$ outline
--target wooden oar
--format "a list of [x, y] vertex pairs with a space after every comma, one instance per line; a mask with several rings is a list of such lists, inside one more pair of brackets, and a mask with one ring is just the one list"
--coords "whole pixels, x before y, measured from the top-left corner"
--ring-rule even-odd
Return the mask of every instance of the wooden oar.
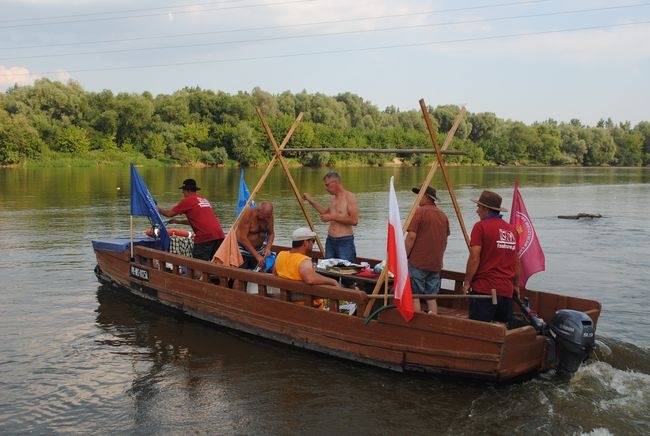
[[[266, 170], [260, 178], [257, 184], [251, 193], [249, 198], [237, 218], [233, 226], [234, 227], [239, 224], [244, 211], [250, 204], [253, 200], [258, 191], [260, 190], [278, 158], [277, 152], [272, 158], [267, 166]], [[280, 146], [275, 145], [281, 150], [285, 148], [290, 139], [301, 120], [304, 114], [303, 112], [300, 112], [289, 130], [286, 135]]]
[[[425, 300], [440, 299], [488, 299], [495, 300], [496, 297], [492, 295], [463, 294], [462, 294], [413, 294], [411, 297]], [[380, 294], [376, 295], [368, 295], [367, 297], [370, 299], [394, 298], [394, 294]]]
[[[311, 230], [315, 232], [315, 227], [303, 202], [302, 194], [300, 193], [296, 184], [290, 172], [285, 159], [282, 155], [282, 149], [278, 146], [267, 122], [260, 108], [256, 106], [256, 111], [262, 123], [267, 136], [269, 139], [275, 151], [275, 157], [280, 163], [289, 181], [295, 196], [309, 225]], [[323, 256], [325, 252], [320, 238], [316, 235], [316, 240], [320, 251]]]
[[[470, 248], [470, 242], [462, 215], [460, 211], [455, 193], [445, 165], [440, 146], [429, 115], [427, 107], [423, 98], [419, 102], [430, 136], [432, 142], [436, 151], [437, 159], [438, 162], [455, 210], [456, 215], [460, 225], [467, 247]], [[464, 115], [465, 111], [464, 106], [458, 116]], [[426, 189], [427, 184], [422, 187]]]
[[[414, 214], [417, 207], [432, 179], [439, 165], [437, 160], [432, 163], [432, 165], [425, 179], [409, 213], [404, 223], [403, 229], [407, 229]], [[458, 127], [465, 113], [465, 109], [463, 108], [456, 118], [443, 144], [442, 150], [446, 150], [449, 146]], [[378, 294], [380, 289], [383, 285], [387, 286], [387, 280], [385, 280], [388, 270], [386, 266], [382, 271], [373, 290], [372, 295]], [[365, 308], [364, 316], [367, 317], [372, 310], [372, 304]]]
[[[221, 245], [213, 257], [212, 261], [220, 263], [230, 259], [230, 254], [231, 250], [237, 250], [238, 262], [243, 262], [236, 241], [236, 230], [242, 218], [244, 213], [254, 199], [256, 195], [263, 185], [266, 179], [270, 173], [277, 159], [277, 153], [271, 159], [265, 171], [254, 188], [244, 206], [240, 212]], [[281, 150], [286, 146], [302, 118], [304, 114], [301, 111], [290, 128], [281, 144], [278, 148]]]

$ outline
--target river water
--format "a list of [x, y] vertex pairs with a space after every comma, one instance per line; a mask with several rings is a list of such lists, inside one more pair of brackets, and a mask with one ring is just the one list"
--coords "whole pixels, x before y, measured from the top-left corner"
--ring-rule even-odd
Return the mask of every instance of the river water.
[[[604, 305], [596, 334], [605, 346], [568, 382], [547, 374], [522, 383], [497, 388], [473, 382], [397, 374], [259, 340], [148, 306], [99, 286], [93, 274], [95, 262], [90, 240], [127, 235], [129, 231], [129, 168], [0, 169], [0, 433], [114, 433], [309, 434], [650, 434], [650, 324], [648, 320], [650, 239], [650, 169], [588, 168], [449, 168], [468, 231], [477, 218], [471, 198], [477, 198], [482, 189], [493, 189], [504, 196], [504, 207], [510, 207], [514, 182], [519, 179], [520, 189], [546, 255], [546, 271], [532, 276], [527, 287], [596, 299]], [[423, 181], [427, 168], [364, 168], [340, 170], [346, 187], [357, 193], [361, 219], [356, 234], [359, 255], [384, 257], [389, 179], [393, 174], [403, 219], [416, 196], [409, 191]], [[239, 170], [162, 168], [139, 170], [154, 196], [163, 206], [172, 206], [181, 196], [177, 188], [184, 178], [194, 177], [214, 206], [225, 229], [233, 222]], [[305, 223], [286, 178], [275, 168], [257, 198], [275, 202], [277, 242], [287, 243], [292, 229]], [[446, 268], [463, 270], [468, 253], [450, 200], [438, 173], [433, 181], [452, 224], [452, 234], [445, 257]], [[291, 169], [299, 188], [327, 202], [320, 180], [325, 170]], [[557, 216], [581, 213], [603, 214], [595, 220], [561, 220]], [[263, 169], [246, 170], [247, 185], [252, 190]], [[135, 224], [143, 231], [147, 224], [138, 217]], [[319, 234], [325, 235], [326, 225], [318, 223]]]

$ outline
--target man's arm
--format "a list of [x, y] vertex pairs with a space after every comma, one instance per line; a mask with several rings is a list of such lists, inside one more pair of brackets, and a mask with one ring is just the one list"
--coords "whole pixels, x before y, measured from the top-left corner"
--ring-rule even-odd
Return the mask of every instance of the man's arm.
[[271, 252], [272, 247], [274, 240], [274, 218], [272, 214], [267, 220], [268, 225], [267, 238], [266, 244], [264, 252], [265, 256], [269, 256]]
[[408, 231], [407, 235], [405, 239], [405, 249], [407, 254], [407, 258], [409, 256], [413, 248], [415, 242], [416, 236], [416, 232], [412, 231]]
[[326, 277], [314, 271], [312, 263], [310, 259], [305, 259], [300, 263], [299, 267], [299, 271], [302, 279], [306, 284], [313, 285], [319, 285], [319, 284], [335, 286], [339, 286], [338, 281], [332, 278]]
[[[157, 208], [160, 214], [166, 217], [173, 217], [177, 215], [179, 215], [172, 210], [174, 209], [164, 209], [159, 206], [157, 206]], [[173, 218], [167, 221], [169, 222], [167, 223], [176, 224], [190, 225], [189, 220], [185, 219], [181, 219]]]
[[475, 245], [470, 247], [470, 251], [466, 267], [466, 271], [463, 286], [463, 293], [467, 294], [471, 285], [472, 280], [479, 266], [480, 261], [481, 245]]
[[177, 215], [178, 214], [174, 212], [173, 209], [164, 209], [161, 207], [157, 205], [157, 209], [159, 213], [167, 217], [173, 217]]
[[309, 193], [303, 193], [303, 198], [322, 215], [322, 214], [327, 213], [329, 209], [326, 207], [322, 205], [313, 199]]

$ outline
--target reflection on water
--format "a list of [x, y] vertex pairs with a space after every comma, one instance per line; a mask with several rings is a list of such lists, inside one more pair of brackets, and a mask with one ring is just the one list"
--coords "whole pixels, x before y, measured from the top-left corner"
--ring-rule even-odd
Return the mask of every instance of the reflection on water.
[[[615, 434], [649, 434], [650, 399], [650, 331], [645, 310], [650, 293], [647, 283], [650, 229], [646, 219], [650, 195], [650, 169], [578, 168], [449, 168], [468, 230], [476, 219], [473, 199], [485, 188], [498, 190], [509, 208], [513, 183], [517, 179], [546, 254], [547, 271], [531, 277], [529, 287], [594, 298], [604, 303], [598, 333], [613, 352], [589, 363], [568, 383], [547, 375], [524, 383], [497, 388], [463, 381], [404, 376], [240, 335], [130, 300], [99, 286], [92, 272], [95, 262], [90, 243], [91, 238], [129, 234], [128, 169], [99, 169], [0, 170], [0, 328], [0, 433], [104, 433], [333, 434], [426, 434], [436, 432], [451, 434], [504, 433], [581, 434], [600, 431]], [[361, 254], [382, 258], [385, 242], [388, 177], [393, 176], [403, 218], [415, 197], [409, 190], [423, 179], [427, 169], [341, 169], [344, 184], [357, 194], [362, 215], [356, 238]], [[232, 224], [239, 170], [167, 168], [140, 171], [159, 203], [172, 206], [179, 198], [178, 182], [193, 176], [212, 201], [225, 228]], [[305, 224], [288, 183], [277, 169], [258, 196], [276, 203], [278, 241], [285, 244], [292, 229]], [[438, 174], [434, 180], [442, 199], [440, 206], [451, 217], [452, 233], [445, 259], [447, 268], [463, 269], [468, 253], [450, 202]], [[299, 187], [326, 202], [321, 180], [325, 170], [291, 169]], [[557, 220], [557, 214], [602, 213], [603, 219], [587, 221]], [[262, 169], [245, 171], [251, 190]], [[135, 229], [144, 230], [147, 222], [137, 217]], [[326, 224], [317, 223], [318, 233], [325, 234]]]

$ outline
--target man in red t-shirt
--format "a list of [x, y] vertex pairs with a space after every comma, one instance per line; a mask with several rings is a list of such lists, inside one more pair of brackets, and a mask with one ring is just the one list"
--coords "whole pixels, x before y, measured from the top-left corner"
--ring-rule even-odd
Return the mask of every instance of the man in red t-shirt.
[[210, 261], [216, 251], [224, 240], [224, 233], [209, 201], [205, 198], [197, 195], [196, 191], [200, 190], [194, 179], [185, 179], [179, 189], [183, 189], [183, 194], [184, 198], [180, 200], [178, 204], [171, 209], [167, 210], [157, 206], [159, 212], [166, 217], [173, 217], [180, 214], [185, 214], [187, 219], [171, 219], [168, 223], [190, 225], [194, 233], [194, 246], [192, 252], [194, 258]]
[[481, 295], [490, 295], [492, 290], [496, 290], [497, 296], [497, 305], [493, 305], [490, 299], [474, 299], [470, 301], [469, 318], [482, 321], [508, 323], [512, 317], [512, 301], [513, 293], [519, 296], [519, 254], [518, 234], [514, 227], [502, 219], [500, 212], [508, 210], [501, 207], [502, 199], [500, 195], [490, 191], [483, 191], [478, 200], [471, 200], [477, 204], [477, 213], [481, 219], [473, 227], [470, 240], [470, 252], [467, 263], [463, 291]]
[[[450, 233], [450, 227], [448, 219], [444, 212], [435, 205], [437, 191], [428, 185], [423, 195], [408, 227], [405, 242], [405, 247], [408, 258], [408, 267], [413, 294], [437, 294], [440, 289], [441, 280], [440, 275], [443, 265], [443, 257], [447, 244], [447, 240]], [[437, 314], [437, 304], [435, 299], [427, 299], [427, 307], [430, 314]], [[419, 298], [413, 298], [415, 312], [421, 312], [421, 303]], [[421, 191], [418, 187], [411, 190], [417, 194]]]

